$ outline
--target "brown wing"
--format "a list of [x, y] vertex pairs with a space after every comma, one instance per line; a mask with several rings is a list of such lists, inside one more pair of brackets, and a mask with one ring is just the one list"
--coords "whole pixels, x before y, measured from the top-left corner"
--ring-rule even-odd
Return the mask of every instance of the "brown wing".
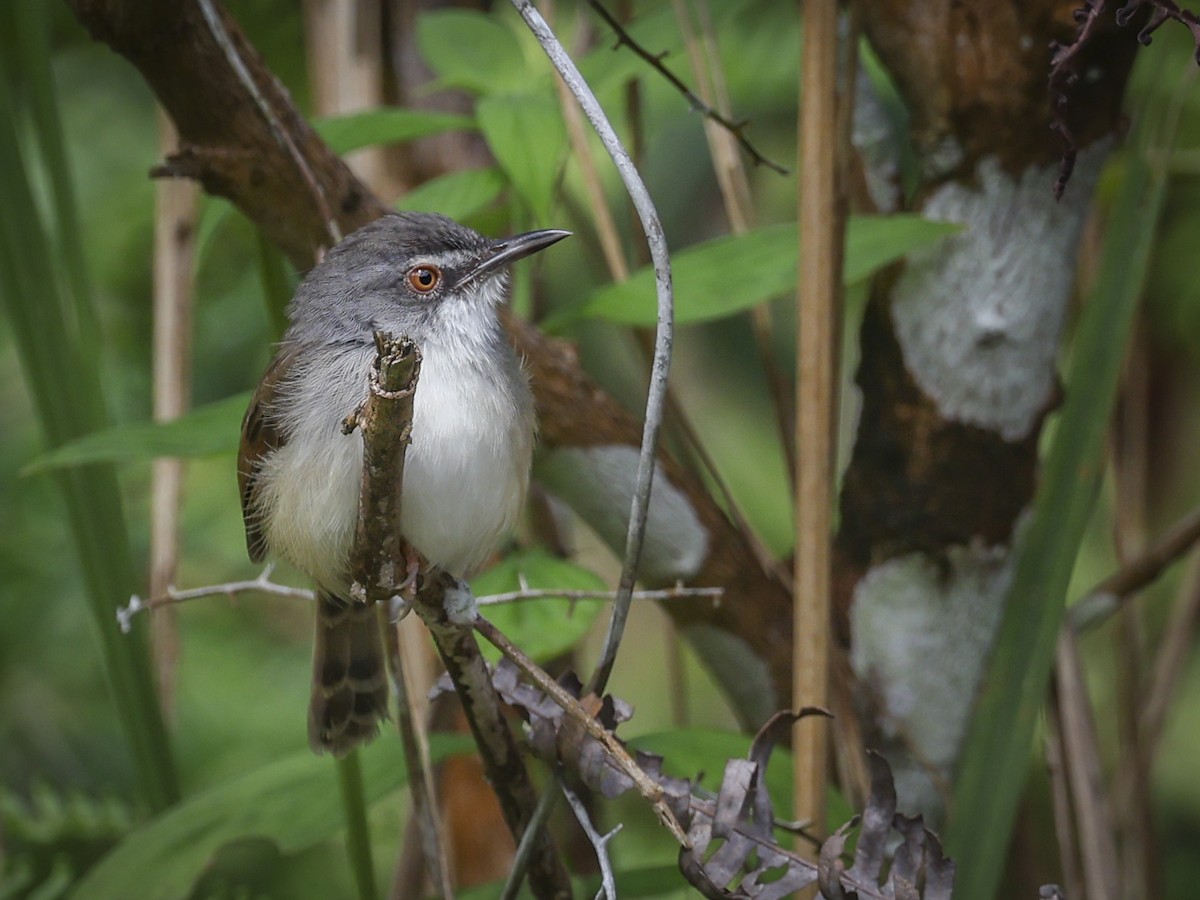
[[243, 421], [237, 468], [238, 480], [248, 552], [252, 562], [263, 562], [268, 550], [262, 524], [256, 511], [255, 495], [258, 487], [258, 478], [264, 459], [272, 452], [283, 445], [285, 440], [271, 412], [277, 388], [295, 360], [295, 348], [286, 348], [277, 354], [264, 374], [252, 398]]

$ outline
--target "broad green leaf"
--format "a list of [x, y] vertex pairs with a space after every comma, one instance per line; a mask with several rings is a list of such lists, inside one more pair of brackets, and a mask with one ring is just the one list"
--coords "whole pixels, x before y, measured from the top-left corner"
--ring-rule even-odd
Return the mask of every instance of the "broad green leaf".
[[417, 19], [417, 38], [422, 57], [437, 75], [436, 88], [460, 88], [479, 94], [518, 88], [527, 82], [529, 77], [525, 58], [518, 40], [512, 30], [485, 13], [462, 10], [425, 12]]
[[[559, 598], [521, 600], [482, 607], [482, 613], [529, 655], [539, 661], [545, 661], [569, 649], [584, 635], [604, 605], [604, 600], [585, 600], [571, 601]], [[599, 576], [576, 565], [540, 552], [528, 552], [511, 556], [472, 580], [472, 589], [477, 597], [516, 591], [524, 587], [536, 589], [602, 591], [607, 587]], [[497, 655], [490, 647], [484, 647], [490, 658], [495, 659]]]
[[[191, 889], [221, 847], [235, 841], [258, 837], [274, 842], [283, 853], [293, 853], [332, 837], [344, 827], [345, 821], [334, 761], [306, 752], [267, 764], [241, 777], [202, 791], [131, 832], [84, 877], [71, 896], [84, 900], [123, 900], [135, 895], [142, 900], [172, 900], [190, 895]], [[361, 751], [366, 802], [374, 802], [406, 783], [407, 772], [394, 740], [381, 740]], [[435, 757], [469, 748], [469, 739], [436, 735], [430, 737]]]
[[449, 131], [472, 129], [476, 126], [471, 116], [398, 107], [388, 107], [362, 111], [340, 116], [321, 119], [313, 122], [314, 129], [336, 153], [344, 154], [366, 146], [393, 144]]
[[438, 212], [460, 221], [469, 219], [494, 203], [508, 183], [503, 174], [495, 166], [475, 169], [466, 169], [434, 178], [409, 191], [399, 202], [399, 208], [412, 211]]
[[552, 92], [548, 90], [486, 96], [477, 103], [477, 118], [493, 154], [538, 223], [545, 223], [549, 221], [555, 189], [566, 150], [567, 139], [558, 104]]
[[[797, 276], [797, 229], [794, 223], [761, 228], [742, 235], [719, 237], [674, 254], [672, 264], [676, 301], [676, 324], [690, 324], [727, 317], [794, 290]], [[915, 215], [855, 216], [848, 221], [844, 270], [845, 283], [852, 286], [877, 270], [960, 229], [957, 224], [927, 220]], [[625, 282], [606, 285], [591, 294], [578, 313], [634, 326], [654, 326], [656, 319], [654, 269], [644, 266]]]
[[26, 473], [100, 462], [132, 462], [145, 461], [160, 457], [198, 457], [237, 450], [240, 434], [240, 423], [250, 399], [250, 393], [246, 392], [202, 406], [170, 422], [138, 422], [109, 427], [78, 438], [40, 456], [26, 467]]

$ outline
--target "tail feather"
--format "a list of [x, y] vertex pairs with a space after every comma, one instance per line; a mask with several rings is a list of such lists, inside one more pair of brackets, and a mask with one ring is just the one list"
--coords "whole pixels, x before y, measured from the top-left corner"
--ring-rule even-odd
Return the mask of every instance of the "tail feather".
[[313, 666], [313, 681], [309, 715], [309, 740], [312, 748], [316, 753], [330, 752], [339, 758], [353, 748], [374, 738], [382, 720], [388, 717], [388, 687], [381, 630], [376, 607], [319, 591]]

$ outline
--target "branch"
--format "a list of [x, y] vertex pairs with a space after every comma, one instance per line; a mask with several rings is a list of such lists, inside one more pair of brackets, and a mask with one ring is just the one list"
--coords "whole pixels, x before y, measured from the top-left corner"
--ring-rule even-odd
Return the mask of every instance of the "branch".
[[756, 165], [764, 165], [781, 175], [789, 175], [789, 169], [771, 160], [758, 151], [745, 136], [746, 121], [736, 122], [729, 119], [703, 100], [688, 88], [686, 84], [667, 68], [661, 61], [668, 55], [666, 51], [654, 55], [633, 39], [618, 20], [597, 0], [588, 0], [589, 6], [614, 30], [618, 47], [625, 46], [663, 76], [674, 88], [686, 98], [692, 109], [727, 130]]
[[402, 741], [414, 818], [420, 835], [421, 850], [427, 874], [437, 896], [446, 900], [454, 896], [448, 861], [442, 839], [426, 735], [419, 716], [415, 714], [408, 687], [408, 678], [400, 651], [398, 628], [390, 623], [385, 632], [385, 643], [393, 684], [397, 694], [397, 727]]
[[[477, 615], [473, 626], [527, 677], [580, 728], [590, 737], [604, 746], [614, 764], [645, 799], [651, 802], [660, 820], [683, 846], [689, 846], [690, 842], [664, 798], [663, 791], [637, 764], [620, 743], [612, 732], [595, 718], [594, 711], [586, 708], [581, 702], [538, 666], [489, 621]], [[588, 695], [593, 700], [597, 699], [595, 695]]]
[[265, 566], [261, 574], [255, 579], [206, 586], [181, 591], [169, 586], [164, 594], [146, 600], [137, 595], [132, 595], [126, 605], [116, 610], [117, 621], [122, 632], [128, 634], [132, 626], [132, 617], [138, 613], [156, 608], [214, 596], [226, 596], [232, 598], [239, 594], [253, 592], [313, 602], [315, 598], [313, 590], [293, 587], [269, 581], [274, 565]]
[[1068, 619], [1069, 626], [1078, 635], [1098, 626], [1117, 610], [1124, 599], [1141, 591], [1155, 581], [1164, 570], [1193, 548], [1200, 539], [1200, 509], [1196, 509], [1181, 518], [1134, 559], [1096, 585], [1078, 602], [1071, 607]]
[[[459, 607], [474, 610], [468, 587], [446, 573], [435, 570], [423, 572], [413, 605], [430, 632], [451, 682], [459, 698], [479, 751], [487, 778], [497, 796], [506, 823], [518, 842], [531, 829], [537, 805], [537, 799], [517, 743], [505, 720], [485, 662], [471, 631], [472, 614]], [[538, 828], [533, 839], [529, 877], [536, 896], [570, 896], [569, 878], [545, 829]]]
[[587, 808], [576, 792], [560, 781], [559, 785], [579, 823], [594, 849], [601, 874], [602, 886], [597, 898], [603, 897], [607, 900], [618, 900], [615, 878], [610, 857], [607, 848], [608, 843], [618, 834], [622, 827], [622, 823], [618, 823], [611, 831], [601, 835], [591, 821]]
[[395, 337], [378, 331], [374, 334], [377, 353], [369, 378], [370, 390], [366, 401], [343, 421], [342, 430], [347, 436], [358, 428], [363, 440], [363, 465], [360, 489], [358, 523], [351, 553], [352, 597], [366, 603], [388, 603], [407, 576], [408, 558], [400, 527], [401, 497], [406, 450], [411, 438], [414, 395], [420, 371], [421, 355], [416, 345], [406, 336]]
[[[592, 599], [615, 600], [618, 594], [614, 591], [542, 589], [524, 588], [520, 590], [483, 596], [476, 599], [479, 607], [531, 599], [566, 599], [571, 601]], [[631, 600], [670, 600], [684, 598], [712, 598], [717, 601], [724, 595], [724, 589], [719, 587], [709, 587], [687, 588], [680, 585], [673, 588], [663, 589], [633, 591], [630, 595]]]
[[[1077, 30], [1074, 40], [1069, 44], [1053, 43], [1049, 74], [1049, 93], [1052, 105], [1051, 127], [1059, 136], [1062, 146], [1059, 173], [1053, 187], [1054, 199], [1060, 199], [1072, 174], [1078, 150], [1075, 137], [1065, 118], [1071, 92], [1081, 77], [1081, 55], [1097, 31], [1101, 15], [1108, 9], [1108, 0], [1086, 0], [1083, 7], [1075, 11]], [[1149, 21], [1138, 31], [1137, 40], [1144, 46], [1151, 44], [1153, 33], [1168, 20], [1174, 20], [1189, 29], [1196, 47], [1195, 59], [1200, 65], [1200, 18], [1191, 12], [1180, 8], [1173, 0], [1128, 0], [1115, 14], [1116, 25], [1124, 28], [1143, 7], [1150, 7]]]

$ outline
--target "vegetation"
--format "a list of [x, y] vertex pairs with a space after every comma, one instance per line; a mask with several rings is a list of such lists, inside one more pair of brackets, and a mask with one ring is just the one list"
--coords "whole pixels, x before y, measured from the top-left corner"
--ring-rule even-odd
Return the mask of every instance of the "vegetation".
[[[1183, 562], [1196, 539], [1197, 335], [1195, 149], [1200, 133], [1194, 42], [1168, 22], [1145, 51], [1101, 3], [1087, 4], [1086, 33], [1050, 79], [1050, 55], [1024, 50], [1075, 39], [1069, 2], [1024, 9], [1023, 36], [1003, 31], [1002, 4], [988, 4], [962, 38], [992, 65], [925, 82], [948, 49], [914, 40], [901, 3], [867, 4], [847, 21], [861, 68], [856, 135], [827, 131], [849, 212], [816, 219], [842, 253], [835, 535], [797, 532], [791, 511], [811, 434], [794, 432], [797, 300], [797, 249], [808, 196], [797, 201], [802, 30], [792, 4], [673, 3], [555, 4], [553, 25], [625, 141], [657, 205], [672, 254], [677, 327], [657, 486], [642, 569], [645, 588], [719, 588], [724, 594], [634, 601], [601, 718], [639, 753], [659, 754], [678, 820], [742, 827], [817, 809], [824, 891], [912, 874], [929, 897], [946, 896], [949, 875], [928, 832], [894, 815], [890, 760], [902, 812], [922, 812], [957, 865], [956, 897], [1035, 896], [1040, 884], [1065, 884], [1069, 896], [1190, 896], [1200, 824], [1200, 779], [1195, 778], [1197, 569]], [[612, 447], [637, 454], [655, 323], [655, 276], [617, 174], [557, 83], [541, 47], [512, 7], [412, 12], [413, 4], [385, 2], [376, 46], [356, 57], [335, 21], [281, 1], [147, 5], [117, 24], [123, 0], [15, 1], [0, 8], [0, 498], [0, 897], [261, 897], [416, 896], [421, 864], [406, 759], [392, 731], [341, 766], [306, 750], [311, 610], [289, 590], [210, 596], [139, 613], [128, 598], [258, 578], [245, 556], [233, 463], [241, 414], [282, 327], [285, 301], [315, 252], [387, 206], [444, 212], [490, 235], [564, 226], [577, 237], [515, 277], [513, 334], [533, 373], [543, 434], [529, 516], [512, 545], [472, 583], [478, 596], [535, 588], [565, 595], [486, 607], [486, 619], [540, 665], [588, 677], [600, 655], [612, 601], [586, 598], [618, 582], [630, 499], [591, 462]], [[537, 789], [556, 793], [555, 768], [593, 769], [585, 824], [617, 835], [580, 837], [562, 803], [549, 822], [581, 894], [597, 891], [596, 849], [610, 856], [620, 897], [686, 895], [677, 842], [599, 744], [576, 741], [546, 765], [538, 734], [578, 736], [542, 693], [506, 684], [500, 694], [525, 719]], [[429, 742], [451, 858], [459, 896], [499, 896], [512, 843], [479, 775], [462, 774], [472, 739], [439, 712]], [[826, 696], [793, 682], [791, 558], [814, 544], [832, 548]], [[796, 724], [797, 747], [831, 744], [830, 778], [795, 786], [778, 732], [753, 732], [788, 706], [829, 708]], [[729, 850], [729, 884], [798, 878], [799, 864]], [[144, 14], [209, 23], [170, 54], [171, 29], [151, 42], [121, 32]], [[433, 655], [411, 618], [399, 637], [419, 710]], [[180, 326], [164, 337], [153, 272], [185, 287]], [[742, 802], [722, 820], [681, 781], [701, 774]], [[195, 177], [209, 192], [165, 201], [149, 172]], [[886, 863], [881, 850], [892, 826], [930, 856]], [[1060, 202], [1051, 198], [1063, 146], [1076, 166]], [[747, 794], [751, 771], [726, 764], [750, 753], [770, 795]], [[152, 88], [176, 121], [184, 153], [165, 132]], [[357, 110], [328, 99], [332, 83], [351, 84]], [[805, 73], [805, 102], [837, 86]], [[173, 502], [167, 457], [187, 461]], [[464, 848], [473, 827], [500, 860]], [[277, 569], [270, 583], [304, 588], [298, 573]], [[163, 411], [168, 382], [190, 410]], [[456, 789], [470, 790], [465, 817], [451, 803]], [[865, 808], [861, 829], [836, 830]], [[361, 184], [329, 152], [351, 159]]]

